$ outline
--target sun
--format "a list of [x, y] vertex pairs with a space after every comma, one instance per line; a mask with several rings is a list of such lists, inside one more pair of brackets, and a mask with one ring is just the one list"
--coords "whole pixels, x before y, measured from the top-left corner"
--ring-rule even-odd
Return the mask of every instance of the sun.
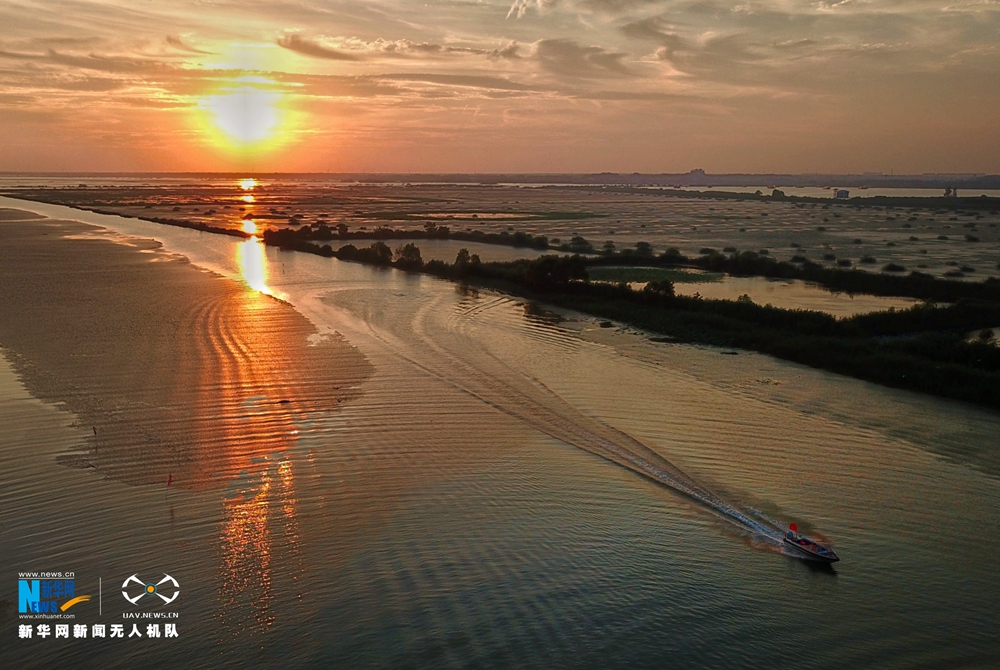
[[243, 145], [254, 144], [269, 139], [275, 134], [280, 122], [280, 112], [277, 106], [281, 95], [274, 91], [270, 91], [253, 86], [246, 85], [229, 89], [218, 95], [206, 97], [203, 101], [203, 107], [209, 113], [212, 123], [232, 142]]
[[246, 178], [239, 181], [239, 186], [242, 190], [246, 191], [250, 191], [254, 189], [259, 183], [253, 178]]
[[298, 117], [291, 109], [291, 102], [288, 91], [276, 82], [261, 76], [243, 76], [221, 84], [197, 98], [193, 117], [197, 126], [213, 146], [225, 152], [246, 157], [268, 153], [294, 139], [293, 120]]

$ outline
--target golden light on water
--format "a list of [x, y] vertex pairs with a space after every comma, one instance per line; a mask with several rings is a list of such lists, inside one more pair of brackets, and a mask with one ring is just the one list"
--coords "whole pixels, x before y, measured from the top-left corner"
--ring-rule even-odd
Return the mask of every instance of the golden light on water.
[[252, 195], [245, 195], [240, 198], [243, 202], [250, 204], [254, 203], [256, 198]]
[[243, 232], [253, 235], [257, 233], [258, 229], [257, 225], [253, 221], [249, 220], [244, 220], [242, 227]]
[[[268, 273], [268, 263], [265, 253], [265, 248], [258, 238], [252, 237], [238, 245], [237, 262], [241, 276], [247, 285], [255, 290], [268, 295], [274, 295], [273, 290], [267, 285]], [[246, 221], [243, 226], [246, 233], [246, 224], [254, 225], [256, 231], [256, 227], [252, 221]]]
[[[256, 180], [252, 178], [247, 178], [240, 180], [239, 185], [242, 190], [246, 191], [250, 191], [254, 189], [258, 184]], [[253, 196], [244, 196], [244, 200], [249, 197], [253, 202]]]
[[[280, 460], [275, 474], [273, 461], [265, 459], [259, 472], [250, 477], [238, 495], [225, 501], [224, 518], [221, 535], [220, 596], [226, 608], [228, 625], [237, 631], [256, 630], [265, 631], [276, 622], [276, 612], [271, 609], [274, 597], [274, 568], [300, 573], [301, 565], [294, 561], [300, 550], [293, 468], [290, 460]], [[289, 445], [275, 445], [285, 449]]]

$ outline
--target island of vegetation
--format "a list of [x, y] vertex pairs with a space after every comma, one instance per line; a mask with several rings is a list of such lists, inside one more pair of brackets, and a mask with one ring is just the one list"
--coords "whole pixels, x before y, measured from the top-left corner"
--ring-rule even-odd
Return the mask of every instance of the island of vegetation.
[[[672, 250], [656, 257], [627, 253], [586, 258], [580, 255], [551, 255], [505, 262], [484, 262], [463, 248], [452, 264], [437, 260], [423, 261], [419, 247], [411, 242], [392, 249], [381, 240], [360, 248], [350, 243], [335, 250], [330, 246], [307, 242], [279, 230], [264, 232], [265, 243], [339, 259], [418, 272], [533, 299], [640, 328], [659, 335], [658, 340], [742, 348], [892, 387], [907, 389], [1000, 409], [1000, 348], [992, 344], [990, 329], [1000, 323], [1000, 280], [975, 283], [937, 279], [917, 272], [904, 276], [818, 268], [805, 264], [781, 263], [751, 252], [724, 255], [712, 252], [691, 260]], [[920, 297], [949, 304], [924, 303], [905, 310], [891, 310], [838, 319], [825, 313], [757, 305], [747, 298], [734, 301], [677, 296], [670, 280], [650, 281], [637, 290], [624, 283], [589, 282], [588, 268], [608, 266], [663, 267], [691, 266], [726, 272], [810, 279], [841, 290]], [[968, 332], [982, 330], [982, 338], [969, 340]]]

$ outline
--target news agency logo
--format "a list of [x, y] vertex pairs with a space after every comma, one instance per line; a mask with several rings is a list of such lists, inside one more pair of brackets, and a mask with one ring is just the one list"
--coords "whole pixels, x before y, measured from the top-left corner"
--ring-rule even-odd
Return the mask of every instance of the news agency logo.
[[138, 578], [138, 574], [134, 574], [125, 580], [122, 585], [122, 596], [133, 605], [137, 605], [141, 599], [147, 596], [157, 596], [163, 600], [163, 604], [171, 604], [179, 595], [179, 584], [176, 579], [165, 572], [163, 578], [157, 582], [145, 582]]
[[76, 595], [74, 573], [33, 573], [18, 579], [18, 614], [57, 614], [65, 611], [79, 603], [91, 600], [91, 595]]

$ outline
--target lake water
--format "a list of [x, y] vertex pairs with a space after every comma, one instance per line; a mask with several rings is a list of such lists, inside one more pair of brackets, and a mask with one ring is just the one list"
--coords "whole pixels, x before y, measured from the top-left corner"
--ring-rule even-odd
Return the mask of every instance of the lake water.
[[912, 298], [876, 296], [829, 291], [817, 284], [798, 280], [784, 280], [759, 277], [743, 277], [725, 276], [717, 281], [707, 282], [675, 283], [675, 291], [678, 295], [693, 296], [697, 294], [704, 298], [735, 300], [746, 294], [753, 302], [762, 305], [772, 305], [779, 308], [821, 311], [837, 317], [849, 317], [859, 314], [890, 309], [907, 309], [921, 302]]
[[[227, 484], [196, 490], [128, 485], [93, 470], [57, 466], [55, 458], [90, 438], [69, 412], [29, 397], [6, 364], [0, 367], [0, 449], [7, 467], [0, 473], [3, 599], [11, 600], [17, 570], [75, 568], [80, 583], [103, 575], [103, 615], [124, 609], [117, 580], [134, 572], [170, 572], [181, 584], [178, 640], [17, 640], [9, 602], [4, 610], [0, 666], [71, 664], [78, 667], [316, 667], [757, 668], [790, 661], [803, 668], [996, 667], [1000, 662], [995, 617], [1000, 556], [991, 542], [1000, 524], [996, 413], [853, 380], [751, 354], [732, 356], [711, 348], [653, 343], [629, 329], [602, 329], [589, 319], [489, 293], [463, 292], [447, 281], [263, 247], [255, 242], [1, 198], [5, 206], [106, 225], [123, 236], [153, 237], [196, 264], [286, 299], [323, 331], [340, 333], [365, 356], [374, 371], [342, 408], [298, 426], [294, 445], [277, 450]], [[783, 554], [773, 538], [698, 500], [703, 489], [756, 518], [797, 523], [832, 544], [843, 560], [827, 570]], [[652, 474], [621, 454], [638, 454], [661, 469]], [[203, 380], [191, 393], [213, 393], [212, 380]], [[685, 482], [694, 482], [695, 496], [680, 495]]]

